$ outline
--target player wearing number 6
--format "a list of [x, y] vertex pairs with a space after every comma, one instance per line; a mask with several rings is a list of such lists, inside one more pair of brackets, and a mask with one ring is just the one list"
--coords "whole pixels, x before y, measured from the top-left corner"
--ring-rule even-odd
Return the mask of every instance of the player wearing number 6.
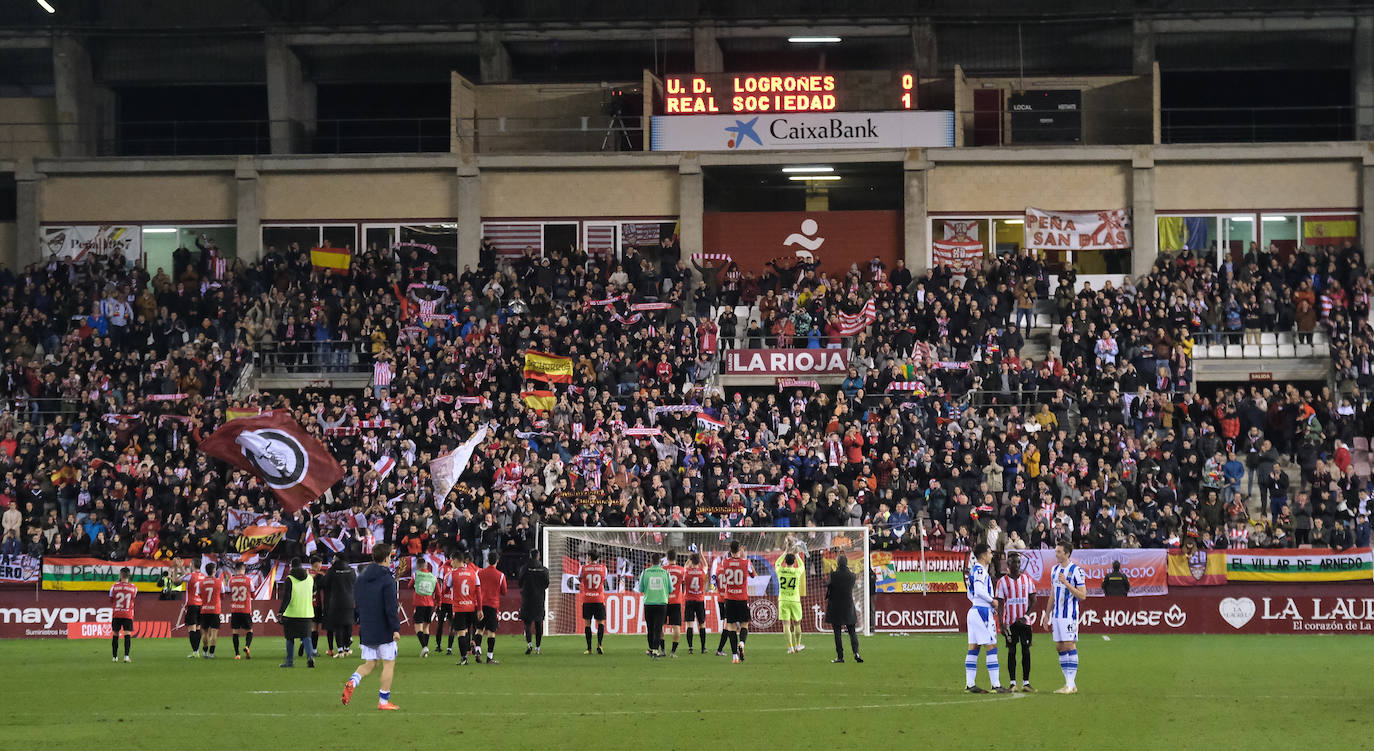
[[1071, 543], [1061, 542], [1055, 548], [1057, 564], [1051, 571], [1052, 595], [1046, 612], [1042, 614], [1042, 620], [1052, 631], [1066, 685], [1054, 692], [1058, 694], [1077, 694], [1076, 677], [1078, 665], [1078, 653], [1076, 648], [1079, 611], [1079, 601], [1087, 597], [1085, 571], [1071, 560], [1073, 549]]
[[124, 662], [131, 662], [130, 651], [133, 632], [134, 605], [138, 588], [131, 581], [131, 569], [123, 566], [119, 573], [119, 581], [112, 586], [109, 593], [112, 615], [111, 631], [112, 635], [111, 642], [113, 661], [118, 662], [118, 642], [122, 634], [124, 642]]
[[805, 572], [804, 564], [795, 552], [789, 552], [785, 554], [777, 568], [779, 584], [778, 605], [779, 618], [788, 640], [788, 653], [793, 654], [804, 649], [801, 640], [802, 630], [801, 623], [802, 615], [801, 598], [806, 596]]

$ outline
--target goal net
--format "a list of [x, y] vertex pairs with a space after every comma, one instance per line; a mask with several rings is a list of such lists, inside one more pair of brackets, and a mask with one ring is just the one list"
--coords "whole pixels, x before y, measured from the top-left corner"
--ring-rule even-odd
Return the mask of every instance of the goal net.
[[545, 527], [541, 544], [551, 576], [547, 599], [550, 634], [582, 633], [579, 574], [589, 552], [595, 550], [608, 571], [606, 587], [607, 633], [644, 634], [646, 629], [640, 595], [633, 590], [641, 572], [672, 549], [685, 562], [690, 553], [698, 553], [707, 574], [706, 614], [708, 630], [720, 633], [722, 609], [717, 601], [722, 595], [716, 576], [733, 540], [739, 541], [754, 573], [749, 582], [750, 632], [781, 632], [777, 604], [779, 586], [776, 565], [788, 551], [801, 553], [805, 569], [805, 593], [802, 599], [802, 627], [809, 632], [830, 631], [825, 621], [825, 587], [842, 554], [855, 575], [853, 598], [856, 608], [856, 628], [869, 633], [869, 579], [867, 571], [868, 540], [862, 528], [710, 528], [652, 527], [630, 528]]

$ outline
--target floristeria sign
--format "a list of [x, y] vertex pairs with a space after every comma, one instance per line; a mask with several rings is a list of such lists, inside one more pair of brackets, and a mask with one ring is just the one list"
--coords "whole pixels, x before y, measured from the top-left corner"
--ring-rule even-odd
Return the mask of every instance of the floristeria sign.
[[745, 349], [727, 351], [725, 355], [725, 374], [742, 375], [785, 376], [792, 375], [844, 375], [847, 371], [847, 350], [839, 349]]
[[1098, 250], [1131, 248], [1132, 243], [1132, 230], [1130, 213], [1124, 209], [1083, 212], [1058, 212], [1027, 208], [1025, 212], [1024, 228], [1024, 246], [1029, 248], [1067, 250]]

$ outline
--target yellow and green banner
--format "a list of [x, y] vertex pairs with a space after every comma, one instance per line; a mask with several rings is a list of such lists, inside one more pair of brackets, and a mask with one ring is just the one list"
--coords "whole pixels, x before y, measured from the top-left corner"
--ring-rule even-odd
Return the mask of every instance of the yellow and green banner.
[[1369, 581], [1374, 573], [1370, 548], [1357, 548], [1341, 551], [1326, 549], [1286, 549], [1264, 550], [1245, 549], [1225, 552], [1227, 582], [1306, 582]]
[[42, 588], [46, 590], [75, 591], [107, 591], [118, 580], [121, 568], [127, 567], [131, 569], [132, 576], [131, 580], [141, 592], [159, 592], [158, 580], [164, 571], [169, 568], [171, 562], [146, 560], [112, 561], [90, 558], [45, 558], [43, 562]]
[[869, 556], [869, 564], [875, 576], [875, 592], [897, 593], [906, 592], [967, 592], [964, 570], [968, 560], [968, 554], [964, 552], [948, 551], [926, 551], [923, 559], [921, 553], [910, 551], [872, 551]]

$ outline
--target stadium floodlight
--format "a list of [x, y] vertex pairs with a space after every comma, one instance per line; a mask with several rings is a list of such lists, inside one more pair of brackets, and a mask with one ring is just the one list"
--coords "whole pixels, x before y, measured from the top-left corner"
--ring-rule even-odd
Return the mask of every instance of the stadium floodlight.
[[1009, 225], [1024, 225], [1024, 219], [1017, 218], [1015, 219], [1006, 219], [1002, 220], [1003, 223]]
[[171, 234], [177, 232], [177, 228], [173, 227], [144, 227], [142, 230], [143, 234]]
[[50, 14], [55, 14], [55, 8], [46, 0], [37, 0], [38, 5], [48, 12]]
[[791, 166], [783, 167], [781, 171], [784, 173], [830, 173], [835, 171], [833, 166], [814, 165], [816, 166]]
[[841, 42], [842, 38], [838, 36], [790, 36], [787, 41], [794, 44], [832, 44]]
[[793, 175], [789, 176], [789, 180], [794, 181], [838, 181], [843, 178], [838, 175], [815, 174], [813, 175]]
[[1250, 215], [1237, 215], [1231, 217], [1231, 220], [1235, 222], [1254, 222], [1254, 217]]
[[1284, 222], [1288, 221], [1287, 217], [1280, 215], [1262, 215], [1262, 221], [1267, 222]]

